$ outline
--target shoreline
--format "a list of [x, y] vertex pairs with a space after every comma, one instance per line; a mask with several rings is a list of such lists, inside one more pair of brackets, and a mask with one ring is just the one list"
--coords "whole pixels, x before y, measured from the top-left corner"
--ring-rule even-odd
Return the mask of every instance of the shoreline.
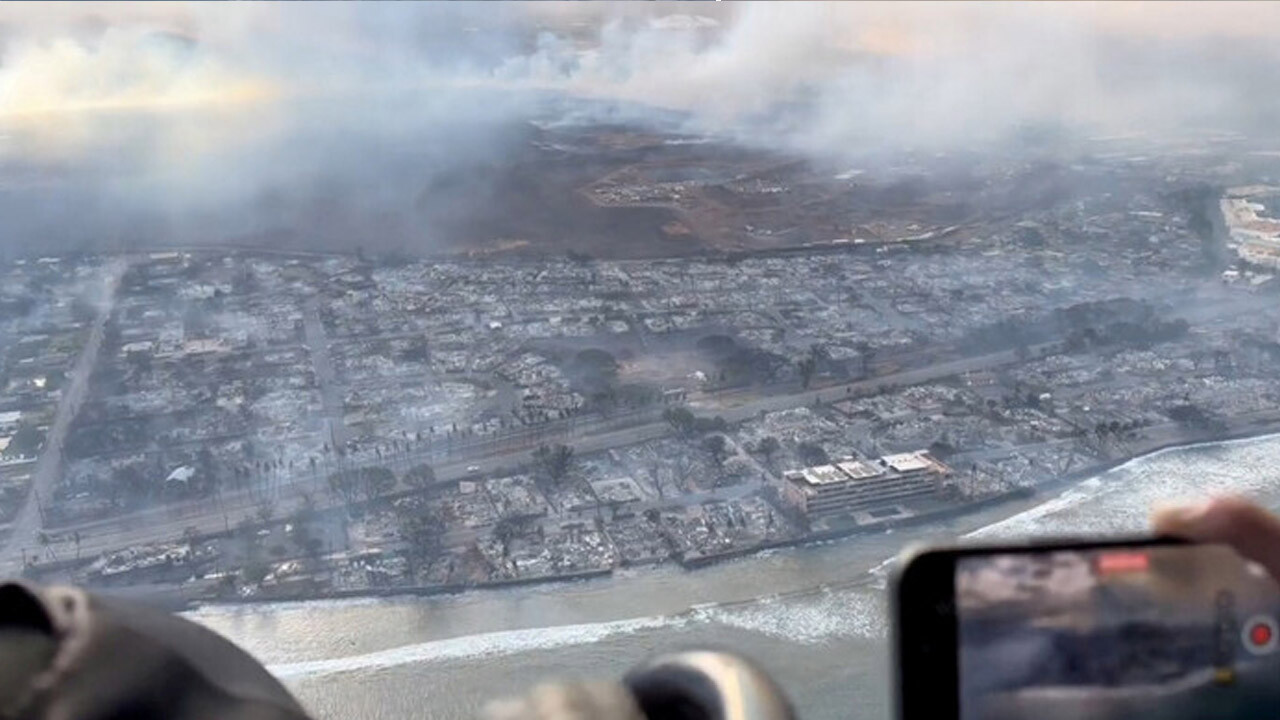
[[[1214, 437], [1197, 437], [1191, 435], [1169, 438], [1150, 438], [1133, 453], [1083, 466], [1034, 487], [1017, 488], [997, 495], [870, 524], [835, 529], [673, 561], [687, 572], [772, 550], [794, 548], [847, 540], [863, 535], [879, 534], [891, 529], [951, 519], [1018, 501], [1044, 501], [1050, 496], [1079, 483], [1131, 463], [1171, 451], [1195, 447], [1247, 442], [1280, 436], [1280, 412], [1276, 416], [1249, 421]], [[193, 610], [206, 607], [306, 602], [362, 598], [429, 597], [548, 584], [579, 582], [613, 577], [617, 568], [597, 568], [573, 573], [472, 583], [420, 586], [398, 586], [228, 598], [213, 598], [191, 594], [181, 587], [161, 589], [146, 594], [147, 599], [174, 610]], [[641, 569], [664, 562], [629, 565]]]
[[1036, 496], [1046, 492], [1056, 492], [1095, 476], [1114, 470], [1139, 460], [1150, 458], [1166, 452], [1201, 446], [1233, 444], [1260, 440], [1271, 437], [1280, 437], [1280, 410], [1275, 416], [1253, 421], [1250, 427], [1231, 429], [1213, 438], [1201, 438], [1189, 437], [1151, 442], [1134, 453], [1127, 456], [1098, 462], [1066, 473], [1034, 488]]

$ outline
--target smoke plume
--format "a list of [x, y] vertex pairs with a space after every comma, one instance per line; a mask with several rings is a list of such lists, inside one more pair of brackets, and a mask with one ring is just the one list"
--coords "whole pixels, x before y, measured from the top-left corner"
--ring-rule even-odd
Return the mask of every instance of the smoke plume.
[[1269, 138], [1280, 95], [1280, 60], [1267, 32], [1279, 26], [1280, 8], [1257, 3], [991, 4], [759, 3], [735, 4], [493, 3], [361, 4], [303, 2], [282, 4], [96, 3], [0, 6], [0, 254], [227, 242], [318, 249], [378, 248], [431, 252], [445, 231], [457, 236], [493, 202], [492, 179], [528, 143], [528, 121], [618, 119], [639, 123], [678, 120], [682, 130], [833, 162], [900, 147], [936, 151], [998, 147], [1031, 128], [1052, 130], [1036, 137], [1079, 137], [1102, 134], [1182, 134], [1222, 128]]

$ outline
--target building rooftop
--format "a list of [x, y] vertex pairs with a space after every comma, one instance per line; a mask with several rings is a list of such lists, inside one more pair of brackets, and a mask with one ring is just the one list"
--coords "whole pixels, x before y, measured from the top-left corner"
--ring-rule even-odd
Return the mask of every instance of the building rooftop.
[[888, 455], [880, 458], [878, 462], [858, 459], [849, 459], [833, 464], [815, 466], [787, 472], [785, 476], [788, 480], [813, 488], [840, 483], [863, 481], [884, 476], [891, 473], [908, 473], [923, 470], [946, 473], [947, 469], [929, 456], [927, 451], [922, 450], [913, 452]]
[[837, 467], [854, 480], [862, 480], [878, 476], [884, 474], [885, 470], [875, 464], [860, 460], [849, 460], [837, 463]]
[[848, 477], [841, 472], [835, 465], [822, 465], [803, 469], [801, 472], [803, 478], [809, 485], [823, 485], [837, 483], [847, 481]]
[[929, 468], [931, 465], [930, 461], [925, 458], [922, 453], [904, 453], [884, 456], [881, 461], [897, 472], [909, 472]]

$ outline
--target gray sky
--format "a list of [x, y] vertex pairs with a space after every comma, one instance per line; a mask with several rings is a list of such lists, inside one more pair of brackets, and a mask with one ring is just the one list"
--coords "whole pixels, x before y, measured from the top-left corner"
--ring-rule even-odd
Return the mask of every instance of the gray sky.
[[689, 127], [828, 159], [881, 147], [978, 148], [1027, 125], [1048, 124], [1087, 134], [1158, 133], [1213, 126], [1267, 132], [1280, 106], [1280, 52], [1273, 36], [1280, 30], [1280, 5], [1209, 3], [779, 3], [472, 3], [0, 4], [0, 210], [21, 215], [0, 236], [0, 248], [22, 242], [33, 232], [56, 238], [203, 235], [238, 230], [222, 224], [234, 215], [248, 231], [269, 221], [287, 224], [307, 207], [341, 195], [354, 213], [373, 211], [400, 229], [382, 231], [429, 235], [421, 190], [440, 172], [458, 172], [511, 150], [512, 124], [535, 111], [539, 91], [685, 112]]

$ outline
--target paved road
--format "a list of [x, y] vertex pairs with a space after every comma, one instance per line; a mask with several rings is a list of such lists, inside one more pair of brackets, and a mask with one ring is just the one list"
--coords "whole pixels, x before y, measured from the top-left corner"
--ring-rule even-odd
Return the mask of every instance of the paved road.
[[[160, 507], [107, 521], [81, 526], [81, 553], [86, 556], [119, 549], [128, 545], [177, 539], [190, 526], [202, 532], [218, 532], [256, 514], [257, 502], [228, 502], [221, 504], [203, 499], [180, 510], [170, 507]], [[497, 472], [528, 462], [528, 451], [521, 450], [474, 461], [448, 464], [437, 467], [437, 479], [450, 482], [471, 475]], [[671, 430], [664, 424], [653, 424], [591, 436], [576, 445], [580, 452], [590, 452], [664, 436]], [[1127, 444], [1122, 454], [1140, 453], [1161, 445], [1192, 439], [1183, 427], [1174, 422], [1145, 428], [1142, 437]], [[675, 504], [698, 504], [707, 500], [725, 500], [755, 490], [759, 484], [748, 482], [743, 484], [678, 498], [645, 501], [637, 509]], [[1280, 422], [1280, 410], [1265, 410], [1234, 417], [1229, 422], [1229, 432], [1242, 432], [1258, 424]], [[301, 489], [306, 483], [298, 483], [298, 493], [283, 492], [277, 506], [277, 517], [285, 516], [302, 508]], [[76, 551], [68, 533], [55, 540], [54, 548], [59, 557], [72, 557]], [[447, 538], [451, 542], [475, 537], [474, 531], [460, 531], [460, 536]], [[316, 494], [320, 506], [331, 504], [329, 497]], [[1018, 448], [1007, 448], [1000, 453], [1017, 452]], [[1063, 441], [1053, 440], [1041, 445], [1058, 444]], [[469, 470], [471, 466], [479, 467], [479, 471]]]
[[[1018, 361], [1014, 350], [932, 364], [912, 370], [897, 372], [849, 383], [841, 383], [803, 391], [794, 386], [773, 389], [749, 388], [717, 391], [691, 401], [688, 406], [703, 415], [719, 415], [731, 422], [741, 421], [763, 412], [771, 412], [813, 404], [817, 400], [828, 403], [852, 396], [879, 392], [890, 386], [912, 385], [975, 370], [986, 369]], [[665, 424], [658, 409], [647, 409], [599, 419], [564, 421], [522, 427], [493, 436], [478, 436], [459, 439], [450, 444], [437, 439], [428, 449], [410, 451], [408, 458], [410, 463], [434, 463], [504, 454], [513, 450], [530, 449], [542, 443], [559, 442], [578, 445], [579, 439], [608, 431]], [[1030, 347], [1032, 356], [1045, 353], [1057, 344], [1047, 343]]]
[[23, 551], [38, 551], [37, 535], [42, 526], [40, 503], [48, 501], [61, 474], [63, 447], [69, 427], [82, 405], [89, 386], [89, 381], [103, 338], [106, 324], [110, 316], [119, 282], [129, 263], [123, 260], [117, 260], [107, 266], [107, 275], [103, 278], [104, 299], [91, 328], [87, 341], [70, 373], [70, 381], [64, 388], [51, 425], [33, 471], [27, 496], [12, 525], [10, 534], [0, 554], [0, 562], [20, 563]]
[[[203, 499], [161, 506], [110, 519], [50, 530], [60, 536], [53, 545], [59, 557], [72, 556], [76, 550], [70, 539], [74, 530], [81, 532], [80, 554], [86, 555], [123, 548], [130, 545], [176, 539], [189, 527], [204, 532], [218, 532], [256, 515], [261, 503], [261, 492], [242, 491], [224, 494], [221, 501]], [[697, 408], [701, 414], [719, 414], [732, 423], [751, 418], [761, 413], [806, 406], [818, 399], [828, 403], [854, 395], [873, 393], [891, 385], [907, 385], [930, 381], [960, 373], [989, 368], [1017, 361], [1016, 353], [1008, 351], [956, 360], [837, 386], [764, 397], [752, 397], [749, 391], [721, 395]], [[593, 432], [590, 427], [578, 427], [571, 442], [577, 453], [584, 454], [664, 437], [672, 431], [666, 421], [651, 421], [625, 427]], [[528, 463], [530, 446], [494, 451], [486, 456], [448, 461], [435, 467], [437, 480], [445, 482], [473, 475], [491, 474]], [[280, 485], [274, 504], [277, 518], [286, 516], [302, 507], [306, 493], [321, 507], [341, 503], [329, 497], [323, 486], [309, 477]]]
[[[763, 412], [771, 412], [820, 403], [835, 402], [848, 397], [872, 394], [891, 386], [914, 385], [963, 373], [987, 369], [1016, 362], [1018, 358], [1016, 351], [1011, 350], [937, 363], [919, 368], [813, 390], [761, 397], [752, 397], [749, 391], [720, 395], [689, 404], [703, 414], [717, 414], [732, 422], [744, 420]], [[1032, 356], [1038, 355], [1054, 345], [1047, 343], [1029, 348]]]
[[304, 317], [304, 332], [321, 396], [326, 425], [326, 441], [337, 447], [341, 446], [349, 439], [344, 420], [344, 403], [341, 389], [336, 380], [328, 350], [328, 341], [324, 327], [319, 315], [319, 301], [314, 299], [308, 302]]
[[[222, 500], [204, 499], [179, 504], [160, 506], [114, 518], [57, 529], [53, 546], [58, 558], [75, 556], [76, 548], [72, 539], [74, 530], [80, 532], [81, 542], [79, 552], [86, 556], [138, 544], [178, 539], [188, 527], [206, 533], [218, 532], [234, 527], [245, 518], [254, 518], [260, 506], [259, 494], [245, 493], [223, 495]], [[523, 449], [481, 459], [440, 465], [435, 470], [438, 481], [452, 481], [472, 475], [490, 474], [530, 462], [529, 449]], [[587, 453], [660, 437], [671, 431], [665, 423], [589, 436], [575, 443], [576, 452]], [[276, 517], [285, 517], [304, 507], [304, 494], [310, 493], [319, 508], [343, 503], [316, 488], [311, 480], [283, 485], [274, 506]]]

